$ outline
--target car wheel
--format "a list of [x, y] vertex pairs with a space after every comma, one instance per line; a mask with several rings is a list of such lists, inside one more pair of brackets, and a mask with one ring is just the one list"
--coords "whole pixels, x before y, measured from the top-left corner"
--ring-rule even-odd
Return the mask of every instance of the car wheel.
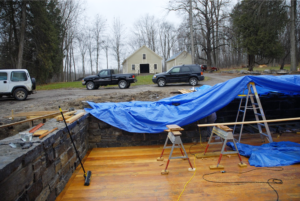
[[166, 84], [166, 82], [164, 78], [160, 78], [160, 80], [159, 78], [157, 83], [159, 87], [164, 87]]
[[13, 95], [15, 99], [22, 101], [26, 99], [28, 95], [28, 94], [27, 90], [26, 90], [22, 88], [18, 88], [14, 91]]
[[131, 84], [129, 82], [126, 87], [127, 88], [129, 88]]
[[95, 88], [95, 84], [91, 81], [90, 81], [86, 84], [86, 88], [89, 90], [93, 90]]
[[193, 77], [189, 79], [189, 84], [193, 86], [197, 85], [198, 83], [198, 82], [197, 78]]
[[125, 80], [120, 80], [118, 84], [120, 89], [125, 89], [127, 86], [127, 81]]

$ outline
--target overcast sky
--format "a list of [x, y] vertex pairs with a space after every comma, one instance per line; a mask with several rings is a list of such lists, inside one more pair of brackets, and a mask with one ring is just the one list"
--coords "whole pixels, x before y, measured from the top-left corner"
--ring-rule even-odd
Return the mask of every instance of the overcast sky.
[[126, 29], [130, 29], [133, 25], [135, 21], [136, 21], [142, 16], [146, 14], [153, 15], [160, 19], [164, 18], [171, 22], [179, 24], [181, 18], [174, 12], [168, 13], [166, 9], [169, 0], [86, 0], [86, 15], [90, 18], [94, 18], [98, 14], [108, 20], [108, 24], [111, 24], [115, 16], [116, 17], [120, 17], [122, 23], [125, 25]]

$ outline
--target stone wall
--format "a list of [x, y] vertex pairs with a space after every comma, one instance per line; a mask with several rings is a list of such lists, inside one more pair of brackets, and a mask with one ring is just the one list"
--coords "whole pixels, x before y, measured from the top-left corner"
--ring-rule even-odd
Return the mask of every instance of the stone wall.
[[[32, 146], [26, 149], [18, 148], [12, 148], [7, 144], [12, 143], [16, 144], [23, 143], [20, 139], [20, 134], [0, 141], [0, 198], [5, 201], [18, 200], [36, 200], [38, 201], [53, 200], [57, 197], [64, 188], [76, 167], [79, 165], [72, 143], [64, 123], [57, 123], [55, 119], [51, 119], [41, 128], [48, 130], [58, 127], [58, 130], [52, 133], [41, 140], [35, 137], [32, 141]], [[85, 155], [88, 148], [87, 140], [88, 122], [88, 114], [87, 114], [69, 126], [72, 138], [74, 141], [82, 159]]]
[[[287, 118], [300, 117], [300, 95], [286, 95], [279, 93], [271, 93], [268, 95], [264, 95], [260, 97], [263, 108], [265, 114], [267, 119], [278, 119]], [[240, 101], [240, 99], [234, 99], [233, 101], [223, 108], [218, 111], [217, 114], [218, 117], [217, 122], [235, 122]], [[256, 120], [252, 109], [246, 112], [246, 121]]]
[[[131, 146], [154, 145], [163, 145], [165, 142], [167, 136], [167, 132], [158, 133], [154, 134], [142, 133], [131, 133], [114, 127], [104, 122], [97, 119], [91, 115], [89, 118], [89, 134], [88, 141], [90, 148], [101, 147], [118, 147]], [[183, 143], [199, 141], [200, 137], [199, 136], [199, 130], [197, 127], [197, 122], [184, 126], [184, 130], [181, 137]], [[200, 131], [202, 136], [206, 136], [206, 127]], [[205, 120], [201, 120], [199, 123], [203, 122]]]

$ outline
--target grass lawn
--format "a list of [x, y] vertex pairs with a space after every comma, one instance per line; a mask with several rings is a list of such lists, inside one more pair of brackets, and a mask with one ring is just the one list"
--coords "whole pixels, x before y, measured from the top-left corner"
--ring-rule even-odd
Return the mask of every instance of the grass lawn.
[[[55, 89], [78, 88], [84, 88], [87, 86], [83, 85], [82, 85], [81, 81], [78, 81], [74, 82], [64, 82], [54, 83], [43, 85], [37, 85], [37, 90], [51, 90]], [[131, 86], [146, 85], [154, 84], [152, 81], [152, 79], [153, 75], [138, 75], [137, 78], [138, 82], [131, 84]], [[207, 79], [209, 78], [205, 77], [205, 81], [209, 80]]]

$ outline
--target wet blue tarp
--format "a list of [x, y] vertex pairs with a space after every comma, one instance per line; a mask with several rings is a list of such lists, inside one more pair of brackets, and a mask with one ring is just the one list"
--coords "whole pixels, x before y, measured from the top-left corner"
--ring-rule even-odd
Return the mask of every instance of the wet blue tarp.
[[[236, 143], [240, 154], [244, 156], [249, 157], [249, 165], [257, 167], [265, 167], [284, 166], [291, 165], [296, 163], [300, 163], [300, 144], [292, 142], [286, 141], [276, 142], [260, 145], [262, 146], [254, 146], [240, 143]], [[234, 150], [236, 149], [231, 141], [226, 144]]]
[[167, 98], [154, 102], [147, 102], [139, 101], [116, 103], [100, 103], [88, 102], [92, 109], [87, 109], [85, 110], [95, 117], [113, 126], [129, 132], [138, 133], [158, 133], [163, 131], [166, 129], [166, 125], [175, 124], [182, 126], [192, 123], [207, 116], [229, 104], [245, 88], [249, 82], [253, 82], [257, 85], [266, 89], [276, 91], [281, 91], [289, 93], [300, 93], [300, 75], [295, 75], [273, 76], [269, 75], [267, 76], [248, 76], [238, 77], [216, 85], [212, 87], [192, 93], [182, 94]]

